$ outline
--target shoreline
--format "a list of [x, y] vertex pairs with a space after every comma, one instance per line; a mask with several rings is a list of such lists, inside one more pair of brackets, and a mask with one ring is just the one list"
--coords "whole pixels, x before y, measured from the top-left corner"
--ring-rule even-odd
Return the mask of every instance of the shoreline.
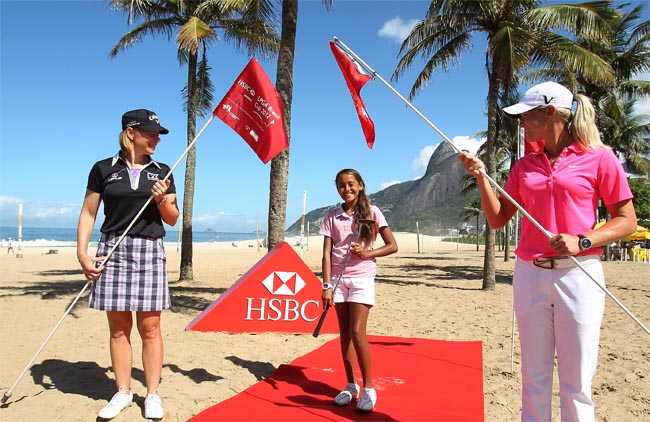
[[[252, 238], [241, 240], [221, 240], [193, 242], [193, 249], [224, 249], [239, 248], [260, 250], [262, 253], [268, 250], [262, 246], [264, 239], [260, 238], [258, 244], [258, 239]], [[48, 255], [51, 250], [57, 250], [57, 253], [66, 254], [76, 252], [76, 243], [69, 244], [35, 245], [20, 245], [24, 256], [26, 250], [29, 251], [29, 255]], [[323, 235], [312, 235], [303, 239], [303, 251], [312, 247], [322, 247]], [[442, 236], [419, 235], [421, 247], [436, 242], [441, 242]], [[290, 244], [295, 250], [300, 250], [300, 235], [294, 236], [285, 236], [285, 242]], [[176, 251], [177, 247], [180, 247], [180, 243], [176, 241], [169, 242], [164, 242], [167, 253]], [[412, 243], [417, 251], [417, 240], [415, 240], [416, 234], [407, 232], [396, 232], [395, 235], [399, 235], [407, 237], [413, 237]], [[0, 258], [6, 254], [6, 244], [0, 251]], [[90, 247], [91, 250], [96, 250], [97, 242], [91, 242]], [[18, 251], [18, 241], [14, 240], [14, 252]], [[456, 245], [456, 242], [443, 242], [444, 243]], [[475, 247], [475, 244], [467, 244], [466, 242], [465, 246], [471, 246]]]

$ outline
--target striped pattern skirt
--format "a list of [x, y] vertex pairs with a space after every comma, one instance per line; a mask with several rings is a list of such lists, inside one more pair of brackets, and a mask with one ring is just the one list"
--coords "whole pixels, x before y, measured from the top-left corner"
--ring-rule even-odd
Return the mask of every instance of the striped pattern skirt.
[[[170, 308], [171, 303], [167, 276], [166, 259], [164, 248], [163, 238], [155, 238], [132, 236], [125, 236], [109, 259], [99, 277], [93, 281], [90, 288], [89, 303], [90, 308], [107, 311], [159, 311]], [[120, 237], [114, 234], [102, 234], [98, 247], [97, 253], [98, 257], [106, 256]]]

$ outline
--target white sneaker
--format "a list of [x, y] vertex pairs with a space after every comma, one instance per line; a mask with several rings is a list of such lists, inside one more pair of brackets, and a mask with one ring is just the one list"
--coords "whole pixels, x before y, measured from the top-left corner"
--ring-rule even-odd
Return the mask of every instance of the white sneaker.
[[145, 418], [150, 419], [162, 419], [164, 413], [161, 400], [157, 393], [153, 393], [146, 396], [144, 403], [144, 414]]
[[352, 400], [358, 398], [360, 388], [358, 384], [354, 383], [348, 383], [342, 391], [335, 397], [334, 402], [335, 406], [345, 406], [349, 404]]
[[120, 389], [112, 398], [108, 404], [98, 413], [98, 417], [102, 419], [110, 419], [114, 418], [124, 409], [129, 406], [133, 403], [133, 395], [130, 391], [126, 393], [124, 390]]
[[363, 388], [362, 392], [361, 397], [358, 402], [356, 407], [356, 411], [365, 413], [373, 411], [376, 404], [377, 398], [376, 390], [373, 388]]

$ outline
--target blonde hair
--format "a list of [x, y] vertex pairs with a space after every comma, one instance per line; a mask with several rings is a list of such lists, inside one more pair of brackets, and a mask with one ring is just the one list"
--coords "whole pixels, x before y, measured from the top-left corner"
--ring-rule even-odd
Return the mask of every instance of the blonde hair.
[[133, 143], [129, 137], [127, 133], [128, 128], [120, 132], [118, 136], [121, 152], [133, 162], [135, 161]]
[[587, 96], [580, 94], [574, 94], [574, 100], [577, 104], [575, 112], [573, 114], [570, 109], [564, 108], [556, 108], [557, 112], [566, 122], [569, 130], [574, 140], [580, 145], [583, 150], [596, 149], [594, 148], [606, 147], [601, 138], [600, 133], [596, 124], [596, 113], [591, 101]]

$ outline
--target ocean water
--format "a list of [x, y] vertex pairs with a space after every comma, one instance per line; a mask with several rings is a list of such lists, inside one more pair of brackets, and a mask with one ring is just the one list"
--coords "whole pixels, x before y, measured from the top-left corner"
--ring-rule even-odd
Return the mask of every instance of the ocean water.
[[[44, 228], [22, 227], [22, 236], [21, 247], [57, 247], [76, 246], [76, 228]], [[255, 232], [242, 233], [224, 232], [215, 232], [193, 231], [193, 243], [230, 242], [249, 240], [253, 240], [257, 237]], [[14, 247], [17, 247], [18, 241], [18, 227], [14, 227], [0, 226], [0, 238], [5, 248], [9, 237], [13, 238]], [[178, 231], [172, 231], [168, 230], [164, 239], [165, 243], [175, 243], [179, 241], [179, 235]], [[101, 235], [100, 230], [94, 230], [91, 237], [91, 246], [95, 246]], [[264, 237], [265, 233], [260, 232], [260, 238]]]

